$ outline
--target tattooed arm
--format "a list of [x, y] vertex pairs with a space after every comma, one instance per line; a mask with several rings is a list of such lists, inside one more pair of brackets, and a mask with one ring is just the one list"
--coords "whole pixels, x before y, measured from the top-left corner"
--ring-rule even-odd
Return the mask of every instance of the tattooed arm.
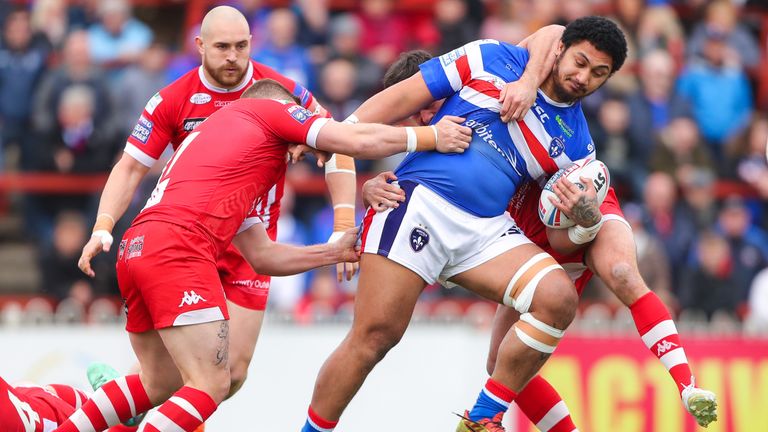
[[[551, 199], [552, 204], [563, 212], [581, 228], [597, 232], [602, 222], [602, 218], [595, 188], [590, 180], [582, 177], [580, 183], [585, 186], [583, 189], [572, 183], [563, 177], [554, 185], [553, 189], [560, 201]], [[569, 232], [575, 228], [563, 229], [547, 228], [548, 240], [555, 251], [562, 254], [570, 254], [584, 247], [589, 241], [579, 243], [573, 241], [573, 232]]]

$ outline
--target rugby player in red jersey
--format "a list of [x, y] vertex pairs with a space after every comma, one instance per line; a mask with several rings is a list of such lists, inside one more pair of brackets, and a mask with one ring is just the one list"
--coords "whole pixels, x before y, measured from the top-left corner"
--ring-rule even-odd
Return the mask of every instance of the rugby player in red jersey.
[[101, 386], [87, 403], [56, 430], [62, 432], [96, 432], [160, 405], [159, 409], [147, 415], [143, 427], [146, 432], [173, 430], [191, 432], [208, 418], [230, 391], [228, 307], [215, 260], [231, 243], [236, 245], [250, 265], [263, 274], [286, 275], [337, 262], [356, 262], [357, 229], [349, 229], [340, 240], [329, 244], [303, 247], [278, 244], [269, 239], [258, 209], [267, 191], [283, 180], [289, 143], [304, 143], [325, 152], [345, 152], [354, 157], [380, 158], [404, 151], [464, 152], [471, 139], [471, 129], [459, 125], [465, 119], [451, 116], [435, 126], [397, 128], [383, 125], [339, 123], [317, 115], [291, 101], [292, 94], [273, 79], [258, 80], [238, 100], [214, 114], [189, 135], [168, 162], [149, 200], [120, 241], [117, 264], [118, 282], [127, 307], [127, 331], [141, 367], [140, 374], [118, 378]]
[[89, 398], [84, 392], [70, 386], [59, 384], [52, 384], [44, 386], [11, 386], [0, 376], [0, 430], [4, 432], [51, 432], [63, 422]]
[[[140, 182], [169, 144], [176, 150], [186, 137], [204, 120], [222, 107], [238, 99], [245, 89], [257, 79], [271, 78], [279, 82], [300, 99], [301, 105], [312, 111], [320, 109], [309, 90], [265, 66], [250, 59], [251, 37], [247, 21], [240, 12], [231, 7], [221, 6], [211, 10], [204, 18], [196, 42], [202, 58], [202, 65], [186, 74], [154, 95], [148, 102], [127, 142], [123, 155], [111, 172], [102, 194], [93, 235], [83, 249], [79, 266], [86, 274], [95, 275], [89, 262], [96, 254], [110, 249], [113, 240], [111, 234], [115, 222], [124, 214]], [[231, 395], [243, 385], [262, 324], [271, 277], [255, 273], [234, 247], [229, 247], [218, 259], [219, 274], [225, 291], [231, 316]], [[334, 207], [334, 236], [354, 226], [355, 181], [354, 162], [349, 156], [339, 155], [326, 164], [326, 178]], [[275, 240], [284, 182], [277, 181], [276, 186], [266, 191], [258, 206], [267, 234]], [[343, 272], [350, 279], [357, 264], [337, 265], [340, 280]], [[88, 374], [99, 378], [98, 369], [95, 374]]]

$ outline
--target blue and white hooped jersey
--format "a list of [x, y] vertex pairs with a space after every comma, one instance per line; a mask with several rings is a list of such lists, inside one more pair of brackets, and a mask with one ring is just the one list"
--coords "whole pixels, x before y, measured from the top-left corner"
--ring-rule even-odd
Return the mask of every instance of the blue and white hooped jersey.
[[518, 186], [529, 179], [540, 181], [575, 160], [595, 157], [594, 145], [579, 103], [569, 104], [555, 102], [539, 91], [536, 101], [523, 120], [507, 124], [501, 121], [499, 114], [501, 106], [497, 99], [505, 83], [518, 80], [523, 73], [529, 57], [526, 49], [494, 40], [479, 40], [424, 63], [420, 67], [425, 82], [435, 100], [448, 98], [433, 120], [433, 124], [445, 115], [453, 115], [466, 118], [465, 124], [473, 129], [473, 138], [468, 150], [460, 154], [444, 154], [436, 152], [409, 153], [395, 171], [400, 180], [412, 180], [424, 185], [458, 207], [476, 216], [489, 217], [503, 214]]

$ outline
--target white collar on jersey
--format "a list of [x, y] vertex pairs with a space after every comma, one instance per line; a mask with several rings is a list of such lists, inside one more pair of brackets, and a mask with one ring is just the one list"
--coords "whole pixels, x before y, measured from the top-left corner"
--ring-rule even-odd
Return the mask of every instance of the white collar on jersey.
[[543, 97], [545, 101], [551, 105], [559, 107], [569, 107], [571, 106], [576, 102], [570, 103], [559, 102], [555, 101], [548, 96], [540, 89], [538, 89], [538, 93]]
[[248, 64], [248, 68], [246, 72], [245, 76], [243, 80], [238, 86], [229, 89], [221, 87], [216, 86], [210, 83], [205, 76], [202, 64], [198, 70], [199, 77], [204, 86], [208, 89], [214, 92], [221, 93], [230, 93], [239, 91], [243, 89], [247, 86], [251, 84], [253, 80], [253, 63], [249, 60]]

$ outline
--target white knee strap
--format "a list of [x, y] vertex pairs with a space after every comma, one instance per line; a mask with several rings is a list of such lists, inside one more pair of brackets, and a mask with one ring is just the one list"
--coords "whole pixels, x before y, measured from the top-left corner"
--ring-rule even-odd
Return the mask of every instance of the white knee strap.
[[531, 313], [523, 313], [520, 317], [519, 321], [515, 323], [514, 327], [517, 337], [526, 345], [535, 350], [545, 353], [552, 353], [563, 336], [566, 331], [557, 329], [536, 319]]
[[537, 285], [546, 274], [553, 270], [562, 268], [548, 253], [539, 253], [533, 257], [519, 268], [510, 281], [505, 291], [503, 299], [503, 304], [512, 307], [521, 313], [525, 313], [529, 310]]

